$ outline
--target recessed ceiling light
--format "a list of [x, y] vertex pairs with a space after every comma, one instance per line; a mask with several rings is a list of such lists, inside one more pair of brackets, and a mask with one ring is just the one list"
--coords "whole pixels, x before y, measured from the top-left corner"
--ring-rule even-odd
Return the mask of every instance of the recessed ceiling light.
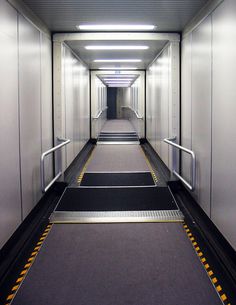
[[106, 78], [102, 79], [105, 81], [131, 81], [134, 79], [128, 78], [122, 78], [119, 77], [115, 78]]
[[98, 63], [103, 62], [107, 62], [111, 63], [115, 62], [115, 63], [119, 62], [120, 63], [124, 62], [128, 63], [126, 62], [133, 63], [142, 62], [142, 60], [140, 59], [100, 59], [92, 61]]
[[97, 69], [102, 70], [135, 70], [139, 69], [135, 67], [126, 67], [118, 68], [114, 67], [116, 68], [112, 67], [101, 67]]
[[153, 30], [157, 27], [154, 25], [127, 25], [111, 24], [107, 24], [105, 25], [80, 25], [76, 26], [79, 30], [83, 30], [100, 31], [98, 30], [107, 31], [137, 31], [139, 30], [144, 31], [148, 31]]
[[132, 81], [128, 80], [125, 80], [120, 79], [116, 80], [109, 80], [105, 82], [124, 82], [128, 83]]
[[130, 82], [105, 82], [108, 84], [130, 84]]
[[108, 87], [118, 87], [127, 88], [131, 86], [129, 85], [108, 85]]
[[123, 45], [117, 46], [119, 45], [112, 45], [114, 46], [110, 45], [102, 46], [95, 45], [93, 46], [85, 46], [85, 49], [90, 50], [145, 50], [149, 49], [149, 46], [130, 46], [132, 45], [128, 46]]

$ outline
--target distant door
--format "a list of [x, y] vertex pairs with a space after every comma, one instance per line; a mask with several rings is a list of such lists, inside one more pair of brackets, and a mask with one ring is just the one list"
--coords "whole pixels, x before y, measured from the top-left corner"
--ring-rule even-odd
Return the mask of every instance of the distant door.
[[108, 106], [107, 113], [107, 119], [116, 119], [117, 117], [117, 88], [107, 88], [107, 108]]

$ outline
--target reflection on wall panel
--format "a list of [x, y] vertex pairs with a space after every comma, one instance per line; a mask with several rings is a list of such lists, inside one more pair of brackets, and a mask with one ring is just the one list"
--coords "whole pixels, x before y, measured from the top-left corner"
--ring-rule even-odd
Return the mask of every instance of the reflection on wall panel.
[[193, 31], [192, 38], [192, 150], [197, 154], [197, 166], [196, 181], [197, 185], [195, 193], [195, 197], [206, 213], [210, 216], [210, 186], [211, 172], [210, 168], [211, 160], [211, 15], [196, 29]]
[[212, 204], [212, 218], [220, 230], [224, 233], [226, 237], [236, 249], [236, 230], [235, 225], [236, 205], [235, 201], [236, 195], [235, 183], [236, 179], [236, 164], [235, 160], [236, 142], [236, 122], [235, 118], [236, 110], [236, 76], [235, 72], [236, 62], [236, 2], [233, 0], [223, 1], [221, 6], [213, 13], [213, 110], [212, 117], [213, 121], [212, 128]]
[[[52, 116], [52, 60], [51, 51], [52, 45], [50, 40], [43, 34], [41, 34], [41, 111], [42, 121], [41, 125], [42, 133], [42, 152], [43, 152], [53, 147]], [[49, 155], [45, 161], [45, 169], [46, 183], [51, 181], [53, 173], [53, 160], [52, 155]]]
[[131, 87], [130, 92], [130, 107], [131, 111], [129, 117], [130, 120], [133, 125], [139, 136], [139, 138], [144, 138], [144, 129], [145, 115], [144, 110], [145, 96], [145, 76], [144, 72], [140, 72], [140, 75]]
[[[236, 92], [235, 88], [236, 78], [233, 67], [236, 66], [236, 2], [232, 0], [225, 0], [195, 29], [183, 40], [182, 67], [182, 139], [185, 146], [189, 145], [196, 152], [197, 164], [197, 182], [195, 198], [230, 243], [236, 249], [235, 215], [236, 211], [235, 198], [236, 194], [235, 189], [236, 172], [234, 158], [235, 160], [236, 139], [235, 134]], [[182, 162], [182, 171], [186, 173], [186, 162]], [[192, 126], [192, 131], [187, 130]]]
[[102, 82], [96, 75], [96, 70], [91, 73], [91, 107], [92, 118], [91, 116], [92, 124], [92, 138], [97, 138], [107, 118], [107, 88]]
[[23, 216], [25, 218], [32, 208], [33, 208], [40, 198], [40, 170], [39, 163], [41, 152], [41, 141], [40, 106], [40, 32], [21, 16], [19, 18], [19, 89], [20, 111], [20, 146], [21, 156], [22, 190]]
[[62, 60], [63, 66], [62, 71], [62, 87], [64, 107], [65, 114], [61, 116], [66, 118], [63, 124], [65, 127], [64, 134], [60, 135], [57, 131], [57, 136], [62, 136], [71, 140], [70, 144], [66, 146], [66, 168], [70, 165], [89, 139], [89, 71], [79, 59], [71, 50], [67, 45], [63, 45], [62, 54]]
[[179, 48], [178, 43], [171, 43], [164, 48], [162, 52], [148, 69], [147, 74], [147, 139], [166, 165], [170, 168], [172, 167], [172, 162], [170, 152], [171, 148], [165, 143], [163, 142], [164, 138], [175, 136], [179, 137], [179, 85], [178, 80], [179, 67], [178, 60]]
[[0, 131], [0, 208], [0, 248], [11, 235], [19, 224], [21, 220], [21, 208], [20, 185], [19, 145], [19, 124], [18, 115], [19, 111], [18, 106], [18, 96], [17, 43], [17, 14], [15, 10], [4, 1], [0, 1], [0, 39], [1, 43], [0, 54]]
[[[181, 68], [182, 82], [181, 91], [182, 95], [181, 104], [181, 137], [182, 145], [188, 149], [192, 149], [192, 97], [191, 99], [192, 93], [191, 79], [192, 71], [192, 36], [191, 34], [182, 41], [182, 57]], [[184, 178], [188, 181], [190, 181], [190, 172], [191, 160], [188, 154], [183, 153], [181, 154], [182, 168], [182, 174]]]
[[[0, 102], [1, 106], [0, 119], [0, 141], [5, 144], [0, 145], [0, 207], [1, 211], [0, 218], [0, 248], [5, 243], [23, 220], [29, 213], [41, 197], [40, 182], [40, 156], [42, 151], [52, 147], [52, 85], [51, 62], [51, 43], [48, 38], [21, 15], [10, 5], [4, 0], [0, 1], [0, 37], [1, 41], [0, 56]], [[45, 167], [48, 180], [52, 174], [52, 160], [49, 158]]]
[[[77, 98], [77, 102], [74, 106], [74, 100], [76, 99], [76, 95], [74, 89], [73, 76], [74, 78], [73, 71], [73, 66], [75, 59], [73, 59], [73, 56], [69, 48], [65, 48], [64, 53], [65, 58], [64, 61], [65, 65], [64, 67], [64, 71], [65, 97], [65, 118], [66, 116], [65, 123], [65, 138], [70, 139], [71, 139], [72, 142], [66, 147], [66, 167], [68, 167], [74, 159], [74, 144], [75, 146], [74, 131], [75, 119], [78, 114], [78, 100]], [[75, 114], [74, 112], [75, 109]]]

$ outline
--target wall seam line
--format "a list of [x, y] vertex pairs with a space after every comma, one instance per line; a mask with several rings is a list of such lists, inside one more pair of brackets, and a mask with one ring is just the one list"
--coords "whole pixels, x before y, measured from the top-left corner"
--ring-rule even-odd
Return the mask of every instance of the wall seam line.
[[22, 171], [21, 152], [21, 118], [20, 114], [21, 110], [20, 103], [20, 45], [19, 40], [20, 42], [19, 35], [19, 14], [17, 11], [17, 63], [18, 89], [18, 127], [19, 145], [18, 149], [19, 157], [19, 162], [20, 190], [20, 197], [21, 215], [21, 222], [22, 222], [24, 217], [23, 208], [23, 201], [22, 182]]

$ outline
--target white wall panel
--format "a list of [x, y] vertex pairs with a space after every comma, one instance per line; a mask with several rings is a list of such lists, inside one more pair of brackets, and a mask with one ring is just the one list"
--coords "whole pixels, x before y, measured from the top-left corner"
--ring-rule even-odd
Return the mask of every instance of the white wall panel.
[[[182, 80], [181, 91], [182, 95], [181, 102], [181, 137], [182, 145], [188, 149], [192, 149], [192, 33], [182, 41], [182, 55], [181, 70]], [[182, 165], [181, 172], [184, 178], [188, 181], [190, 181], [190, 171], [191, 161], [189, 155], [182, 153], [181, 158]]]
[[169, 120], [165, 118], [169, 118], [169, 109], [170, 105], [169, 98], [169, 91], [170, 69], [170, 49], [165, 49], [160, 59], [160, 107], [161, 105], [160, 113], [160, 117], [161, 127], [159, 139], [160, 139], [160, 155], [162, 159], [167, 166], [169, 165], [169, 146], [163, 140], [163, 139], [168, 137], [169, 135]]
[[40, 99], [40, 32], [21, 16], [19, 16], [19, 88], [20, 110], [20, 135], [21, 139], [20, 144], [21, 157], [22, 191], [23, 217], [27, 217], [26, 216], [39, 200], [41, 195], [40, 188], [40, 167], [41, 144]]
[[155, 93], [153, 102], [154, 106], [154, 134], [155, 144], [155, 148], [160, 157], [161, 155], [161, 122], [162, 124], [161, 119], [164, 120], [169, 118], [161, 118], [161, 89], [162, 91], [161, 82], [161, 68], [160, 57], [162, 58], [162, 55], [156, 60], [156, 62], [154, 67], [155, 75], [155, 82], [154, 91]]
[[[97, 138], [107, 118], [107, 91], [106, 87], [96, 75], [95, 71], [91, 73], [91, 98], [92, 128], [92, 138]], [[101, 111], [102, 111], [98, 119], [94, 119]]]
[[4, 1], [0, 1], [0, 39], [1, 43], [0, 52], [0, 134], [0, 208], [0, 248], [11, 235], [20, 223], [21, 219], [21, 206], [20, 183], [19, 147], [19, 120], [18, 116], [19, 112], [18, 105], [18, 96], [17, 41], [17, 14], [15, 10]]
[[[235, 119], [236, 107], [236, 91], [235, 87], [236, 79], [235, 71], [236, 65], [236, 2], [232, 0], [225, 0], [207, 17], [202, 21], [200, 25], [185, 38], [182, 45], [182, 142], [184, 146], [190, 147], [192, 142], [192, 149], [196, 152], [197, 164], [197, 182], [195, 198], [219, 229], [236, 250], [236, 243], [235, 216], [236, 212], [235, 197], [235, 184], [236, 176], [234, 154], [236, 147]], [[183, 159], [182, 170], [185, 174], [188, 163]], [[192, 126], [192, 132], [189, 131]]]
[[236, 177], [236, 164], [235, 160], [236, 142], [236, 122], [235, 118], [236, 110], [236, 46], [236, 2], [233, 0], [225, 0], [222, 4], [213, 14], [213, 110], [212, 117], [213, 121], [212, 130], [213, 135], [212, 142], [212, 219], [221, 231], [236, 249], [236, 229], [235, 225], [236, 205], [235, 201], [236, 193], [235, 185]]
[[[57, 84], [55, 87], [55, 91], [57, 91], [56, 86], [60, 88], [60, 98], [55, 97], [55, 106], [57, 102], [57, 107], [54, 107], [54, 111], [56, 119], [55, 126], [55, 132], [57, 136], [65, 137], [71, 140], [70, 144], [66, 146], [64, 153], [66, 164], [64, 170], [69, 166], [87, 142], [89, 138], [89, 71], [85, 66], [66, 44], [56, 47], [55, 56], [59, 57], [55, 64], [56, 69], [58, 69], [57, 64], [61, 63], [61, 68], [56, 72], [61, 74]], [[58, 50], [62, 50], [61, 52], [57, 52]]]
[[[42, 196], [40, 185], [40, 157], [42, 150], [46, 150], [52, 146], [52, 97], [51, 44], [50, 40], [33, 25], [33, 23], [28, 21], [21, 15], [5, 0], [0, 0], [0, 39], [1, 43], [0, 54], [0, 102], [1, 106], [0, 119], [0, 141], [5, 144], [0, 146], [0, 206], [1, 210], [0, 219], [0, 247], [4, 244], [18, 226], [30, 212]], [[45, 168], [47, 181], [52, 177], [52, 159], [48, 158]]]
[[[45, 35], [41, 33], [41, 118], [42, 140], [42, 152], [44, 152], [52, 147], [53, 147], [53, 142], [52, 109], [52, 54], [51, 56], [52, 50], [52, 44], [50, 40]], [[50, 154], [45, 161], [45, 174], [47, 183], [51, 181], [53, 174], [53, 158]]]
[[[144, 138], [144, 132], [145, 134], [144, 128], [145, 128], [144, 124], [145, 120], [144, 106], [145, 102], [145, 76], [144, 72], [140, 72], [139, 76], [130, 89], [130, 109], [128, 118], [129, 118], [140, 138]], [[137, 118], [137, 117], [136, 112], [139, 116], [143, 118], [142, 120]]]
[[65, 96], [65, 123], [66, 121], [65, 128], [65, 136], [67, 139], [71, 139], [71, 143], [70, 144], [66, 146], [66, 166], [68, 167], [74, 159], [74, 107], [75, 109], [74, 100], [74, 93], [73, 72], [74, 57], [72, 54], [69, 48], [65, 47], [65, 59], [64, 61], [65, 65], [64, 70]]
[[193, 31], [192, 36], [192, 149], [196, 154], [197, 158], [196, 175], [196, 186], [195, 197], [206, 213], [210, 216], [210, 195], [211, 173], [211, 50], [211, 16], [209, 16], [200, 26]]
[[157, 58], [149, 68], [147, 72], [147, 110], [148, 112], [147, 129], [148, 140], [166, 165], [170, 168], [172, 167], [172, 153], [170, 156], [171, 149], [163, 140], [174, 135], [179, 136], [179, 82], [178, 78], [179, 68], [179, 45], [171, 43], [164, 48]]
[[80, 114], [81, 116], [83, 110], [79, 108], [81, 108], [81, 93], [80, 82], [82, 81], [79, 63], [76, 61], [73, 66], [73, 72], [72, 70], [73, 80], [73, 93], [74, 91], [73, 98], [73, 115], [72, 113], [73, 119], [73, 138], [74, 142], [73, 149], [73, 158], [77, 155], [80, 150], [81, 146], [82, 148], [81, 141], [82, 137], [83, 129], [81, 126], [82, 116], [80, 121]]

